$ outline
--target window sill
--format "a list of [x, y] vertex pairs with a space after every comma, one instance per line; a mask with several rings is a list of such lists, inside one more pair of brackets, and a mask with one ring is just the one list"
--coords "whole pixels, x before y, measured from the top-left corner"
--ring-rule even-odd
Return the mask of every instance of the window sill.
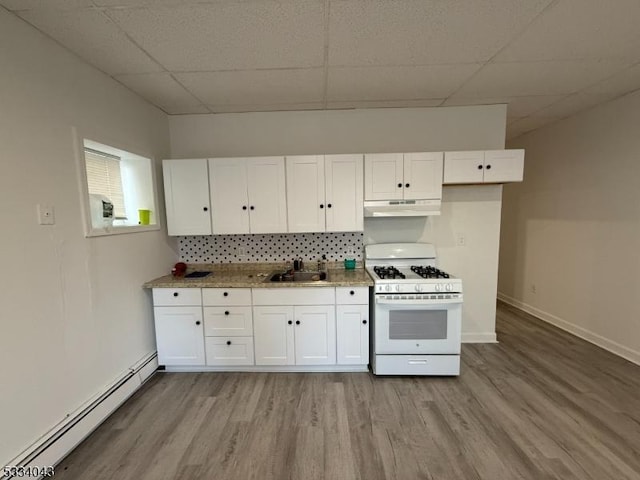
[[106, 228], [93, 228], [84, 236], [88, 238], [93, 237], [106, 236], [124, 234], [135, 233], [139, 233], [151, 231], [157, 231], [161, 229], [161, 226], [158, 224], [154, 224], [150, 225], [141, 225], [121, 226], [117, 226]]

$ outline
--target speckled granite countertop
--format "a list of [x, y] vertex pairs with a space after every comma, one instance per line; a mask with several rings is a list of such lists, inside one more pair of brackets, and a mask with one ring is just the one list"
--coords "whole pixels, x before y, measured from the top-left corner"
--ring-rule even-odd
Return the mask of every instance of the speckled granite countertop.
[[218, 287], [225, 288], [276, 288], [319, 287], [324, 286], [329, 287], [352, 286], [373, 286], [374, 282], [359, 262], [356, 269], [346, 270], [341, 263], [327, 262], [328, 279], [323, 281], [295, 282], [273, 282], [265, 281], [268, 275], [274, 272], [284, 272], [284, 263], [246, 263], [224, 264], [189, 264], [187, 272], [200, 271], [212, 271], [211, 275], [201, 278], [180, 278], [167, 275], [144, 283], [143, 288], [214, 288]]

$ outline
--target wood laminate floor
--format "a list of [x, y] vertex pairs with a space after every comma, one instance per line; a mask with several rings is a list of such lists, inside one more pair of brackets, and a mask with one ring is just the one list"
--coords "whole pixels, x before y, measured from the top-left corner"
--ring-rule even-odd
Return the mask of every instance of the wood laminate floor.
[[464, 344], [460, 378], [406, 377], [376, 377], [366, 373], [321, 374], [239, 373], [157, 374], [56, 468], [56, 479], [178, 480], [313, 479], [444, 479], [516, 479], [640, 480], [640, 367], [500, 303], [497, 321], [499, 344]]

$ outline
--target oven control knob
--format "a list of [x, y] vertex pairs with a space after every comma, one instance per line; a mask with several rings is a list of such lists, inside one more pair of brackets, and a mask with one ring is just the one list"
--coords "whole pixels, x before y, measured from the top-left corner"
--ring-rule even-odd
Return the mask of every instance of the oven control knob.
[[436, 284], [435, 287], [436, 292], [441, 292], [442, 290], [442, 284]]
[[452, 292], [452, 284], [447, 284], [446, 287], [446, 291], [450, 292], [451, 290]]
[[416, 285], [415, 286], [415, 291], [420, 292], [424, 289], [423, 288], [422, 285], [418, 284]]
[[400, 285], [395, 285], [395, 290], [398, 292], [400, 292]]
[[391, 285], [386, 285], [385, 288], [386, 291], [391, 291]]

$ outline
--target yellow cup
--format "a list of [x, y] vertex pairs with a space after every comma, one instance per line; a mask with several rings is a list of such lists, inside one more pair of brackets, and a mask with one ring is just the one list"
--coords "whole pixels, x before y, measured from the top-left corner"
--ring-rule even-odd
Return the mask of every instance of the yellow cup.
[[138, 210], [139, 216], [139, 224], [142, 225], [149, 225], [150, 223], [150, 219], [151, 211], [147, 209], [140, 209]]

